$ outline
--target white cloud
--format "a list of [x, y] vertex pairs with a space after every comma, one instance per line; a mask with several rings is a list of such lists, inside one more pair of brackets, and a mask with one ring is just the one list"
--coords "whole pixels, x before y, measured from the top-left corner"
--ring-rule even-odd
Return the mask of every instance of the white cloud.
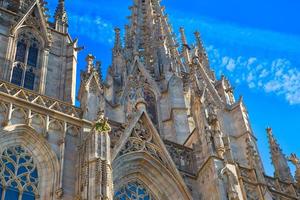
[[209, 55], [212, 59], [211, 63], [212, 67], [219, 70], [218, 75], [224, 74], [234, 81], [237, 84], [243, 83], [248, 85], [249, 89], [256, 89], [265, 91], [267, 93], [273, 93], [279, 96], [283, 96], [291, 104], [300, 104], [300, 70], [292, 65], [290, 61], [286, 59], [278, 58], [270, 61], [266, 60], [262, 60], [255, 57], [246, 58], [242, 57], [233, 58], [225, 55], [221, 55], [218, 49], [214, 48], [213, 46], [209, 46], [207, 49]]
[[81, 37], [83, 36], [88, 38], [96, 42], [98, 42], [104, 44], [112, 44], [114, 40], [114, 28], [111, 22], [106, 20], [99, 16], [92, 17], [88, 15], [76, 15], [75, 13], [73, 16], [71, 12], [69, 19], [71, 25], [72, 23], [72, 30], [71, 28], [72, 35], [76, 35], [77, 37]]

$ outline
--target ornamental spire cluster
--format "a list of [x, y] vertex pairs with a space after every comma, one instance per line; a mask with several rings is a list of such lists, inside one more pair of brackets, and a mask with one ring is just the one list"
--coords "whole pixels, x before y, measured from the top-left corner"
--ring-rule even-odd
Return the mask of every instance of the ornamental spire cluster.
[[57, 5], [54, 18], [55, 18], [55, 26], [56, 30], [61, 32], [65, 33], [67, 32], [68, 22], [67, 13], [65, 7], [65, 0], [59, 0], [58, 5]]

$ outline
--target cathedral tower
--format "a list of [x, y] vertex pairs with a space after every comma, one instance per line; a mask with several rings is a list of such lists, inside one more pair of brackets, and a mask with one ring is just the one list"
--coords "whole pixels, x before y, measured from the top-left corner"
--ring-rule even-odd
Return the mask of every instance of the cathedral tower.
[[[195, 41], [191, 44], [187, 39], [184, 27], [180, 28], [180, 40], [177, 41], [160, 0], [133, 0], [129, 22], [124, 29], [115, 28], [115, 39], [112, 51], [112, 63], [105, 80], [101, 74], [101, 63], [91, 54], [86, 55], [86, 67], [80, 74], [80, 86], [78, 95], [79, 107], [74, 106], [77, 61], [78, 41], [69, 35], [69, 25], [64, 0], [58, 0], [53, 23], [48, 20], [46, 4], [43, 0], [0, 0], [0, 196], [1, 200], [135, 200], [249, 200], [300, 199], [300, 162], [295, 153], [288, 158], [285, 157], [270, 129], [267, 130], [275, 173], [275, 177], [266, 176], [257, 145], [257, 140], [251, 126], [247, 109], [242, 97], [236, 100], [230, 81], [224, 76], [218, 78], [212, 70], [199, 32], [195, 31]], [[295, 181], [292, 176], [288, 164], [288, 160], [296, 166]]]

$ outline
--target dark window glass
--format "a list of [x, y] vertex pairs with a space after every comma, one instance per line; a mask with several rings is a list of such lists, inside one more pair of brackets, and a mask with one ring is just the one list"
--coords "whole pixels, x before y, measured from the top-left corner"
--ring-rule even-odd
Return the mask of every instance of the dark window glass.
[[25, 62], [26, 50], [26, 45], [24, 41], [19, 41], [17, 44], [16, 58], [14, 59], [17, 61], [25, 63], [23, 62]]
[[154, 196], [153, 198], [152, 196], [145, 187], [138, 182], [131, 182], [133, 183], [129, 183], [121, 188], [116, 192], [114, 196], [114, 200], [154, 200]]
[[22, 196], [22, 200], [34, 200], [35, 198], [32, 193], [24, 192]]
[[8, 188], [7, 189], [5, 195], [5, 200], [18, 200], [19, 195], [19, 191], [10, 187]]
[[2, 197], [2, 193], [3, 191], [1, 183], [0, 184], [0, 199]]
[[28, 65], [35, 67], [37, 66], [38, 50], [38, 48], [34, 45], [35, 46], [31, 46], [29, 49], [28, 60], [27, 64], [28, 62]]
[[23, 69], [22, 69], [20, 65], [16, 65], [18, 66], [14, 67], [12, 76], [11, 83], [15, 84], [19, 86], [21, 86], [22, 80]]
[[29, 153], [25, 149], [20, 146], [14, 146], [16, 147], [11, 147], [7, 149], [1, 154], [0, 161], [0, 171], [2, 171], [2, 175], [4, 178], [0, 184], [0, 190], [1, 188], [1, 183], [5, 182], [4, 184], [8, 186], [6, 190], [4, 200], [18, 200], [20, 193], [18, 189], [22, 187], [22, 195], [20, 199], [25, 200], [34, 200], [37, 193], [38, 183], [38, 175], [36, 167], [33, 162], [33, 159]]
[[26, 71], [25, 75], [24, 84], [24, 88], [26, 88], [32, 90], [34, 89], [34, 84], [35, 76], [33, 72], [31, 71]]

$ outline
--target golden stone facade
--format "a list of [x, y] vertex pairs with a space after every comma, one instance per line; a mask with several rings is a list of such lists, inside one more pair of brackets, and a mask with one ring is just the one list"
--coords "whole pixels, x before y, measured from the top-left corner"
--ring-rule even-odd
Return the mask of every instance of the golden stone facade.
[[[247, 111], [242, 98], [236, 101], [229, 81], [224, 76], [218, 81], [210, 66], [199, 32], [195, 32], [195, 45], [187, 44], [184, 29], [180, 29], [182, 45], [178, 48], [177, 42], [173, 35], [168, 19], [159, 0], [135, 0], [131, 9], [130, 23], [125, 27], [124, 42], [121, 38], [121, 29], [115, 28], [115, 42], [113, 50], [113, 62], [104, 81], [101, 76], [101, 65], [92, 55], [88, 55], [86, 70], [81, 73], [81, 82], [78, 97], [80, 107], [75, 106], [75, 96], [77, 53], [81, 49], [68, 33], [68, 19], [63, 0], [59, 0], [53, 23], [48, 21], [44, 0], [0, 0], [0, 200], [7, 200], [167, 200], [289, 200], [300, 199], [300, 161], [294, 153], [289, 158], [284, 155], [270, 128], [267, 131], [273, 164], [275, 169], [274, 177], [266, 176], [258, 151], [255, 137], [250, 124]], [[296, 175], [292, 175], [288, 166], [289, 161], [296, 166]]]

